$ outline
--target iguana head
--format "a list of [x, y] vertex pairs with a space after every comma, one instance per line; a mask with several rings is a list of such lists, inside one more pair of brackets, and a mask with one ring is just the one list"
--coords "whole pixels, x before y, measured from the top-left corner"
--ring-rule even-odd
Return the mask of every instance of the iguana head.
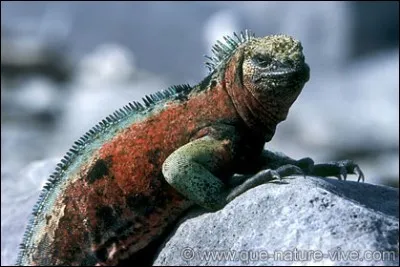
[[265, 104], [280, 103], [288, 108], [296, 99], [304, 85], [309, 79], [309, 68], [305, 61], [300, 42], [287, 35], [274, 35], [261, 38], [255, 38], [250, 40], [247, 44], [243, 46], [243, 52], [241, 67], [243, 85], [261, 102]]
[[239, 36], [234, 33], [234, 37], [224, 37], [225, 43], [219, 42], [212, 48], [215, 56], [207, 65], [221, 78], [239, 114], [247, 125], [254, 131], [261, 131], [266, 136], [266, 140], [272, 138], [277, 124], [286, 119], [290, 107], [297, 98], [305, 84], [309, 79], [310, 70], [305, 61], [300, 42], [287, 35], [273, 35], [260, 38], [254, 37], [248, 30]]

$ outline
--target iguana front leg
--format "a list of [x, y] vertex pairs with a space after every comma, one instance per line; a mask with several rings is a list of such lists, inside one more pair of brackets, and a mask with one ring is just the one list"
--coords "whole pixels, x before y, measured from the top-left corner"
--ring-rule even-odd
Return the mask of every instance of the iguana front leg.
[[296, 174], [304, 175], [325, 176], [338, 176], [342, 175], [346, 178], [347, 173], [358, 174], [360, 179], [364, 180], [364, 176], [358, 165], [349, 160], [322, 164], [315, 164], [311, 158], [304, 158], [299, 160], [295, 160], [283, 154], [264, 150], [259, 160], [253, 167], [257, 166], [259, 171], [254, 175], [250, 175], [239, 177], [233, 182], [228, 183], [229, 187], [218, 177], [214, 174], [231, 167], [234, 157], [234, 146], [230, 139], [218, 140], [210, 136], [205, 137], [195, 140], [181, 147], [173, 152], [165, 161], [162, 167], [163, 174], [167, 182], [188, 199], [199, 205], [208, 209], [215, 210], [222, 208], [229, 202], [239, 195], [250, 189], [267, 182]]
[[252, 175], [244, 175], [231, 178], [230, 185], [234, 188], [227, 197], [227, 201], [231, 201], [237, 196], [254, 187], [273, 180], [281, 179], [285, 177], [297, 174], [298, 175], [302, 175], [319, 176], [323, 177], [332, 176], [338, 177], [339, 180], [343, 179], [346, 180], [348, 174], [356, 174], [358, 177], [358, 181], [364, 181], [364, 175], [359, 166], [350, 160], [333, 161], [331, 162], [319, 164], [314, 164], [314, 161], [308, 157], [297, 160], [291, 158], [281, 153], [264, 150], [259, 158], [258, 162], [252, 167], [259, 171]]
[[[230, 140], [217, 140], [209, 135], [191, 142], [174, 151], [165, 161], [162, 167], [163, 174], [167, 182], [188, 199], [199, 205], [208, 209], [215, 210], [222, 208], [230, 201], [237, 196], [252, 188], [269, 181], [294, 174], [299, 174], [303, 173], [302, 169], [293, 165], [297, 161], [291, 160], [285, 160], [290, 165], [285, 165], [280, 167], [275, 170], [270, 169], [261, 171], [252, 177], [241, 180], [241, 184], [234, 188], [228, 186], [223, 183], [221, 179], [213, 174], [231, 165], [233, 159], [234, 149]], [[271, 158], [269, 163], [274, 163]], [[283, 163], [276, 158], [279, 162], [275, 164]]]
[[259, 160], [260, 169], [275, 169], [280, 167], [284, 165], [289, 165], [288, 166], [293, 165], [301, 168], [304, 174], [315, 176], [320, 176], [325, 177], [330, 176], [334, 176], [341, 180], [342, 176], [345, 181], [348, 174], [354, 174], [358, 176], [358, 181], [364, 181], [364, 175], [360, 168], [357, 164], [350, 160], [330, 161], [332, 162], [318, 164], [314, 164], [314, 162], [310, 157], [303, 158], [299, 160], [295, 160], [281, 153], [273, 152], [266, 150], [264, 150], [261, 155]]
[[213, 173], [221, 173], [222, 169], [226, 168], [233, 159], [232, 143], [229, 139], [217, 140], [209, 135], [195, 140], [183, 146], [176, 150], [167, 158], [163, 164], [162, 169], [163, 174], [167, 182], [188, 199], [201, 206], [208, 209], [215, 210], [219, 209], [225, 206], [229, 188]]

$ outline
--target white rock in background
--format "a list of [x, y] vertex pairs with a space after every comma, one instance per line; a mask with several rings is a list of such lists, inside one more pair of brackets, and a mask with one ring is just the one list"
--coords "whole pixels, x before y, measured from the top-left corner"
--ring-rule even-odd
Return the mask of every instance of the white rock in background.
[[[398, 132], [399, 128], [398, 119], [398, 109], [399, 105], [398, 96], [399, 80], [391, 77], [399, 77], [398, 56], [398, 51], [386, 51], [386, 52], [360, 60], [346, 67], [345, 73], [329, 76], [312, 76], [309, 82], [304, 89], [299, 102], [294, 105], [294, 109], [287, 120], [301, 120], [305, 120], [301, 123], [303, 136], [301, 142], [318, 142], [318, 139], [312, 141], [309, 137], [312, 133], [311, 125], [317, 120], [322, 123], [321, 128], [332, 135], [326, 138], [335, 142], [330, 144], [332, 148], [337, 145], [346, 147], [351, 146], [357, 147], [363, 145], [367, 142], [372, 145], [391, 146], [398, 144]], [[314, 145], [325, 146], [329, 144], [320, 142]]]
[[8, 196], [1, 198], [1, 265], [14, 265], [19, 249], [19, 245], [22, 241], [23, 235], [34, 205], [38, 199], [43, 186], [48, 179], [50, 174], [54, 172], [56, 164], [60, 162], [60, 158], [53, 158], [41, 161], [35, 161], [31, 163], [17, 173], [6, 172], [2, 170], [1, 181], [1, 192], [2, 196]]
[[65, 111], [58, 121], [59, 127], [53, 139], [49, 141], [48, 149], [50, 157], [59, 155], [60, 151], [67, 151], [73, 143], [89, 130], [103, 119], [111, 114], [116, 110], [128, 104], [129, 102], [136, 101], [142, 102], [142, 98], [147, 94], [168, 88], [168, 83], [162, 78], [143, 71], [136, 68], [133, 54], [125, 47], [115, 44], [108, 44], [100, 46], [82, 60], [76, 77], [69, 86], [71, 91], [62, 102]]
[[12, 95], [14, 105], [21, 110], [26, 114], [33, 114], [51, 110], [56, 109], [55, 107], [58, 101], [59, 88], [52, 82], [48, 79], [42, 77], [38, 77], [33, 79], [29, 79], [24, 82], [17, 88], [9, 90]]
[[114, 83], [118, 84], [122, 82], [126, 82], [130, 80], [133, 74], [136, 70], [134, 54], [132, 54], [130, 50], [121, 45], [112, 43], [105, 43], [107, 44], [102, 44], [95, 48], [93, 52], [85, 56], [80, 62], [76, 73], [78, 82], [90, 86], [102, 84], [103, 82], [110, 83]]
[[[200, 214], [201, 210], [197, 209], [189, 213], [174, 230], [170, 238], [161, 249], [153, 265], [189, 265], [193, 266], [214, 265], [272, 265], [276, 266], [285, 265], [293, 266], [302, 265], [368, 265], [398, 265], [398, 243], [399, 225], [398, 214], [399, 208], [398, 199], [399, 195], [398, 190], [393, 188], [353, 182], [311, 177], [299, 177], [278, 182], [262, 185], [248, 191], [235, 199], [220, 211]], [[291, 260], [286, 256], [286, 260], [269, 258], [264, 260], [257, 260], [258, 253], [268, 252], [269, 257], [275, 251], [281, 251], [292, 257], [296, 248], [304, 260], [305, 253], [323, 253], [324, 258], [314, 261]], [[392, 251], [392, 255], [396, 255], [397, 259], [373, 260], [352, 260], [337, 258], [352, 252], [364, 258], [369, 251], [378, 256], [379, 251]], [[235, 260], [226, 260], [220, 253], [218, 261], [216, 251], [232, 253]], [[339, 251], [340, 256], [328, 258], [329, 251]], [[214, 253], [214, 260], [211, 255], [205, 260], [206, 253]]]
[[[351, 16], [351, 10], [349, 7], [350, 3], [337, 1], [329, 2], [293, 2], [289, 4], [286, 3], [284, 10], [283, 8], [284, 15], [279, 17], [280, 22], [279, 31], [294, 36], [302, 41], [305, 55], [308, 62], [311, 66], [311, 70], [315, 73], [320, 70], [323, 72], [341, 71], [339, 68], [346, 64], [351, 51], [351, 26], [353, 23]], [[276, 2], [282, 5], [285, 2]]]
[[[343, 76], [344, 83], [340, 93], [343, 100], [349, 108], [349, 120], [347, 120], [348, 126], [355, 125], [359, 127], [364, 140], [373, 144], [377, 143], [383, 146], [398, 146], [399, 138], [399, 60], [399, 49], [381, 52], [362, 59], [351, 64]], [[346, 145], [360, 145], [361, 141], [343, 139]]]

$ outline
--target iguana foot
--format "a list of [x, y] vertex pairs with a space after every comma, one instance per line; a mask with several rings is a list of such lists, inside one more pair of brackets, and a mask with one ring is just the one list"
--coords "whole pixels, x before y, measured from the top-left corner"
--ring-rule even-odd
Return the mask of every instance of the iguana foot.
[[324, 177], [331, 176], [337, 177], [340, 180], [346, 180], [348, 174], [354, 174], [358, 176], [358, 181], [364, 181], [364, 175], [360, 168], [357, 164], [350, 160], [333, 161], [331, 162], [319, 164], [314, 164], [314, 161], [308, 157], [297, 160], [292, 159], [282, 155], [264, 151], [264, 157], [266, 157], [266, 162], [273, 162], [272, 166], [279, 166], [279, 163], [283, 165], [275, 169], [267, 168], [258, 172], [252, 176], [246, 176], [238, 177], [230, 182], [230, 186], [236, 186], [229, 193], [226, 198], [227, 202], [229, 202], [246, 191], [259, 185], [275, 180], [280, 180], [291, 175], [316, 176]]
[[236, 187], [230, 192], [226, 198], [227, 202], [231, 201], [238, 196], [248, 190], [262, 184], [269, 182], [273, 180], [281, 180], [286, 177], [297, 174], [305, 175], [304, 171], [300, 167], [291, 164], [287, 164], [280, 167], [275, 170], [269, 169], [262, 170], [257, 173], [253, 176], [249, 178], [240, 185]]
[[306, 174], [317, 176], [324, 176], [322, 177], [330, 176], [334, 176], [338, 178], [340, 180], [346, 180], [347, 176], [347, 174], [354, 174], [358, 176], [358, 183], [360, 180], [364, 182], [364, 175], [359, 166], [351, 160], [342, 160], [340, 161], [335, 161], [327, 163], [317, 164], [313, 166], [311, 171]]
[[260, 158], [262, 163], [260, 165], [259, 169], [277, 169], [288, 164], [298, 166], [306, 175], [315, 176], [319, 176], [323, 177], [332, 176], [336, 177], [340, 180], [346, 180], [348, 174], [354, 174], [358, 176], [358, 181], [364, 181], [364, 175], [359, 166], [351, 160], [347, 160], [333, 161], [327, 163], [315, 164], [313, 160], [308, 157], [297, 160], [291, 158], [281, 153], [264, 150], [262, 153]]

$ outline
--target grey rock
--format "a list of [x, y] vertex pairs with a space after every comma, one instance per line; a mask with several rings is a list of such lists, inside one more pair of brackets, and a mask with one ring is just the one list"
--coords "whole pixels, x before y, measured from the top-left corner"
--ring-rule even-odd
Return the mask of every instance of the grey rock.
[[[341, 181], [327, 178], [307, 177], [297, 177], [259, 186], [246, 192], [232, 201], [222, 210], [215, 212], [206, 212], [199, 209], [193, 210], [186, 216], [163, 246], [155, 260], [154, 265], [321, 265], [398, 265], [398, 241], [399, 223], [398, 218], [399, 206], [398, 202], [399, 190], [394, 188], [350, 181]], [[384, 255], [382, 251], [387, 254], [397, 254], [397, 259], [367, 260], [370, 252], [376, 257]], [[284, 259], [274, 259], [274, 251], [283, 253]], [[314, 253], [315, 257], [304, 261], [306, 253]], [[215, 253], [219, 252], [219, 260], [206, 253]], [[345, 257], [349, 256], [364, 258], [353, 260]], [[232, 260], [223, 259], [231, 254]], [[296, 249], [299, 259], [295, 259]]]

